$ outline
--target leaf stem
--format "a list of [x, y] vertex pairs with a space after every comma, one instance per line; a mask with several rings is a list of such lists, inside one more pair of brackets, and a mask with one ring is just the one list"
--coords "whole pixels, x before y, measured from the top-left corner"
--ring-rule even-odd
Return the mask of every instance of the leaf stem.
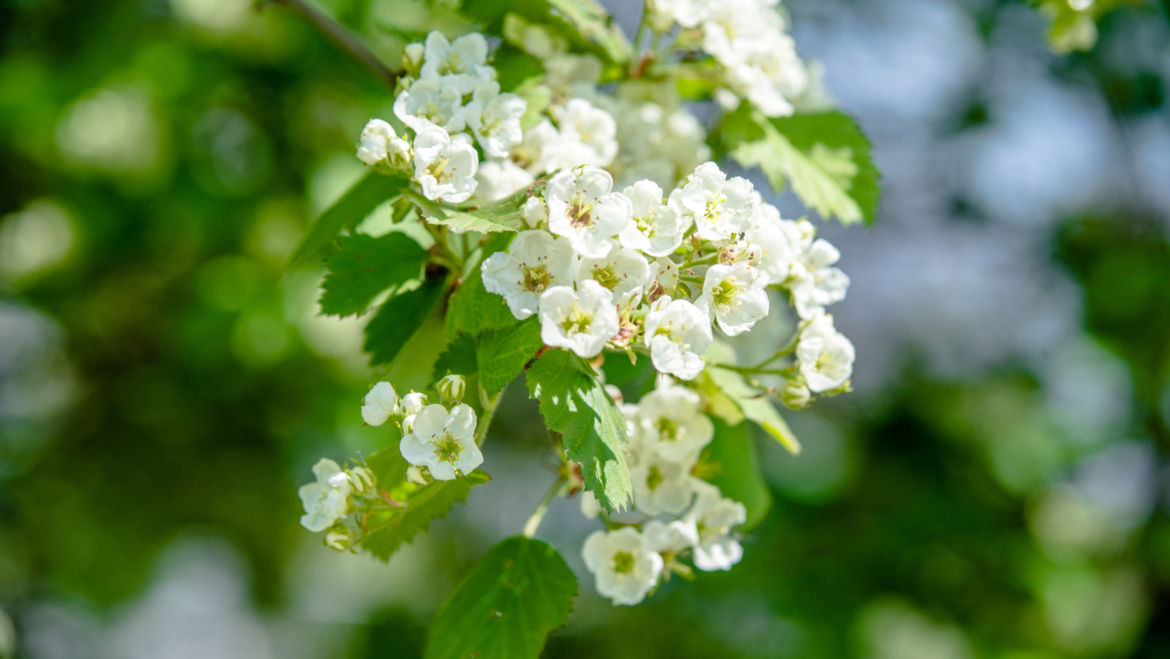
[[311, 6], [303, 0], [268, 0], [272, 3], [285, 6], [301, 15], [311, 26], [358, 62], [391, 90], [395, 89], [399, 75], [390, 69], [374, 54], [359, 41], [357, 37], [333, 19]]
[[567, 480], [564, 475], [560, 475], [547, 491], [523, 527], [523, 535], [530, 538], [534, 536], [542, 521], [552, 501], [563, 493], [567, 484]]

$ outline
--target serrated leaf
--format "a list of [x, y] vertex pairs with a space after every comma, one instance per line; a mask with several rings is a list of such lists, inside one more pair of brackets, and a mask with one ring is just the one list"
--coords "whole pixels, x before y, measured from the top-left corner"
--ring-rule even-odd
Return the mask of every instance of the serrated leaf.
[[554, 548], [539, 540], [518, 536], [504, 540], [485, 555], [441, 606], [428, 630], [425, 659], [534, 659], [539, 656], [548, 634], [565, 623], [572, 608], [572, 601], [577, 592], [577, 582], [571, 570]]
[[435, 362], [432, 379], [436, 381], [449, 374], [468, 375], [478, 370], [475, 340], [471, 335], [463, 335], [456, 341], [448, 345]]
[[481, 206], [466, 207], [459, 209], [447, 206], [428, 200], [420, 195], [415, 195], [411, 197], [429, 223], [447, 226], [458, 232], [472, 231], [481, 233], [516, 232], [526, 229], [523, 217], [523, 210], [525, 203], [531, 192], [529, 188], [525, 188], [505, 199]]
[[489, 481], [490, 477], [486, 473], [477, 470], [463, 477], [448, 481], [434, 481], [409, 492], [402, 503], [404, 507], [377, 514], [367, 521], [368, 534], [361, 545], [376, 557], [386, 560], [403, 544], [428, 527], [432, 520], [444, 517], [456, 503], [463, 502], [472, 487]]
[[578, 358], [564, 350], [550, 350], [532, 364], [525, 375], [530, 396], [539, 401], [540, 411], [550, 429], [562, 433], [568, 458], [581, 464], [586, 486], [608, 510], [616, 512], [626, 509], [631, 499], [632, 491], [629, 473], [624, 454], [628, 441], [625, 419], [596, 376], [587, 372]]
[[731, 146], [731, 156], [744, 167], [759, 167], [767, 177], [774, 191], [779, 192], [788, 184], [804, 204], [825, 218], [835, 217], [845, 224], [863, 221], [871, 225], [875, 218], [879, 198], [878, 173], [872, 161], [870, 144], [856, 123], [849, 117], [839, 112], [829, 112], [768, 119], [744, 106], [725, 118], [724, 139]]
[[487, 331], [477, 336], [476, 356], [482, 384], [491, 394], [500, 390], [521, 373], [525, 364], [534, 358], [537, 351], [543, 346], [539, 318], [532, 316], [513, 328]]
[[423, 267], [428, 259], [428, 254], [416, 240], [400, 232], [393, 232], [379, 237], [358, 233], [342, 236], [338, 241], [340, 249], [326, 259], [328, 271], [324, 279], [319, 304], [324, 315], [346, 316], [363, 313], [378, 294], [388, 289], [394, 292], [422, 276]]
[[418, 329], [426, 320], [439, 302], [443, 286], [442, 281], [430, 280], [415, 289], [392, 298], [383, 303], [365, 328], [365, 337], [364, 349], [370, 356], [370, 365], [391, 363]]
[[381, 174], [375, 171], [371, 171], [356, 183], [319, 217], [299, 244], [286, 269], [293, 269], [303, 265], [322, 251], [333, 239], [342, 230], [354, 227], [382, 204], [397, 198], [410, 184], [406, 179]]
[[[750, 385], [740, 373], [715, 366], [710, 362], [731, 363], [734, 359], [734, 351], [725, 343], [716, 341], [704, 356], [709, 362], [704, 372], [703, 388], [705, 392], [716, 392], [729, 401], [748, 419], [756, 423], [790, 452], [797, 455], [800, 451], [800, 443], [769, 398], [766, 393]], [[733, 425], [737, 422], [734, 417], [723, 413], [723, 408], [718, 409], [713, 406], [711, 411]]]
[[591, 43], [596, 44], [610, 61], [619, 63], [629, 61], [631, 57], [631, 45], [619, 28], [615, 25], [607, 11], [596, 0], [549, 0], [550, 6], [572, 27], [576, 28], [577, 32]]
[[761, 474], [755, 447], [748, 424], [742, 422], [737, 425], [730, 425], [719, 419], [712, 419], [715, 430], [713, 439], [704, 452], [704, 462], [709, 463], [716, 471], [707, 480], [718, 487], [723, 495], [745, 505], [747, 518], [744, 528], [748, 531], [758, 525], [766, 516], [772, 502], [771, 492]]
[[[483, 287], [481, 267], [482, 259], [474, 264], [459, 287], [452, 296], [445, 319], [448, 336], [454, 337], [463, 334], [475, 335], [487, 330], [515, 327], [518, 322], [509, 309], [503, 297], [489, 292]], [[483, 250], [484, 259], [497, 251], [505, 249], [510, 236], [500, 236], [499, 239], [490, 240]]]
[[551, 22], [556, 30], [578, 47], [590, 50], [613, 63], [621, 64], [629, 61], [632, 50], [629, 41], [600, 3], [593, 0], [462, 0], [460, 12], [493, 28], [492, 32], [502, 32], [504, 14], [510, 12], [537, 22]]

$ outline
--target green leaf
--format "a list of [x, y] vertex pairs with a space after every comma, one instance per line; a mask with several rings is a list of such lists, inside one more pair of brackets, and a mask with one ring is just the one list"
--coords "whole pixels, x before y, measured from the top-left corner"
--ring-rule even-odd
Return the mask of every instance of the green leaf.
[[715, 429], [713, 440], [705, 450], [704, 461], [715, 466], [715, 474], [707, 480], [718, 487], [723, 495], [744, 504], [747, 514], [745, 530], [756, 527], [766, 516], [772, 502], [771, 493], [761, 474], [755, 447], [748, 424], [729, 425], [716, 417], [713, 421]]
[[[368, 533], [362, 543], [363, 547], [376, 557], [386, 560], [402, 545], [427, 528], [433, 519], [444, 517], [456, 503], [464, 501], [472, 487], [489, 481], [490, 477], [484, 472], [477, 470], [463, 477], [448, 481], [433, 481], [424, 486], [418, 487], [408, 483], [394, 490], [382, 487], [393, 495], [402, 496], [401, 491], [407, 491], [403, 499], [398, 499], [404, 507], [374, 514], [367, 522]], [[402, 473], [405, 473], [405, 460], [401, 460]], [[388, 450], [398, 451], [397, 447]]]
[[523, 189], [507, 198], [482, 206], [473, 206], [457, 209], [437, 203], [419, 195], [412, 195], [412, 199], [422, 212], [427, 222], [447, 226], [458, 232], [472, 231], [482, 233], [509, 232], [518, 232], [527, 228], [523, 218], [523, 208], [528, 198], [537, 187]]
[[474, 337], [468, 335], [464, 335], [446, 347], [435, 362], [432, 379], [436, 381], [448, 374], [469, 375], [479, 369], [476, 358], [476, 343]]
[[482, 383], [491, 394], [500, 390], [515, 378], [543, 345], [539, 318], [532, 316], [513, 328], [487, 331], [479, 335], [475, 352]]
[[437, 280], [423, 282], [420, 287], [385, 301], [365, 328], [365, 337], [364, 350], [369, 353], [371, 365], [386, 364], [392, 361], [433, 311], [440, 299], [443, 283]]
[[628, 62], [631, 58], [631, 45], [619, 28], [613, 24], [612, 18], [604, 8], [594, 0], [549, 0], [549, 5], [556, 11], [554, 15], [566, 22], [588, 41], [598, 46], [608, 59], [613, 62]]
[[709, 400], [712, 412], [733, 426], [739, 422], [736, 411], [757, 424], [789, 451], [794, 454], [799, 454], [801, 445], [766, 393], [750, 385], [740, 373], [714, 366], [710, 362], [733, 363], [734, 351], [725, 343], [716, 341], [704, 356], [709, 362], [703, 374], [703, 389]]
[[440, 607], [428, 631], [425, 659], [534, 659], [538, 657], [549, 633], [564, 624], [572, 608], [572, 601], [577, 592], [577, 582], [571, 570], [555, 549], [542, 541], [519, 536], [503, 540], [486, 554]]
[[298, 246], [286, 269], [293, 269], [303, 265], [322, 251], [340, 231], [356, 226], [380, 205], [401, 195], [403, 191], [409, 187], [409, 181], [403, 178], [388, 176], [371, 170], [320, 216]]
[[856, 123], [847, 115], [837, 112], [797, 115], [769, 120], [744, 106], [725, 118], [724, 141], [732, 147], [731, 156], [744, 167], [758, 166], [767, 177], [774, 191], [780, 192], [788, 183], [805, 205], [827, 219], [835, 216], [844, 224], [859, 222], [873, 224], [879, 200], [878, 172], [872, 161], [870, 144]]
[[580, 463], [586, 486], [607, 509], [614, 512], [624, 510], [631, 500], [632, 488], [624, 454], [628, 441], [625, 419], [598, 379], [583, 362], [566, 350], [549, 350], [527, 370], [526, 380], [530, 396], [538, 400], [541, 413], [550, 429], [562, 433], [568, 458]]
[[392, 232], [379, 237], [358, 233], [339, 238], [340, 249], [326, 259], [328, 271], [323, 282], [320, 303], [322, 313], [328, 315], [345, 316], [363, 313], [378, 294], [389, 288], [397, 292], [405, 285], [420, 278], [429, 255], [414, 239], [400, 232]]
[[[508, 328], [514, 327], [518, 322], [512, 314], [502, 296], [489, 292], [483, 287], [481, 267], [482, 259], [475, 263], [451, 298], [446, 317], [447, 334], [452, 337], [462, 334], [476, 335], [486, 330]], [[483, 249], [484, 258], [506, 248], [511, 236], [500, 236], [499, 239], [490, 240]]]

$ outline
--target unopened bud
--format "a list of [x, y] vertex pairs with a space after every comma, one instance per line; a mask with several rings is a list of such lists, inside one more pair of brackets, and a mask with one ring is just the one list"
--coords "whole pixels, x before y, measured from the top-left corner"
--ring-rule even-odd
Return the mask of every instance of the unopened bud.
[[546, 203], [541, 199], [534, 196], [527, 199], [523, 211], [523, 219], [527, 227], [531, 229], [536, 229], [544, 226], [548, 218], [548, 211]]
[[406, 169], [410, 167], [413, 155], [411, 145], [404, 138], [396, 137], [388, 141], [387, 146], [388, 160], [391, 167], [402, 169]]
[[409, 416], [413, 416], [417, 414], [428, 404], [428, 400], [425, 394], [412, 391], [401, 399], [401, 409], [403, 414]]
[[440, 395], [446, 402], [454, 403], [462, 401], [466, 388], [466, 379], [461, 375], [447, 375], [440, 380], [437, 387]]
[[408, 76], [417, 76], [422, 66], [425, 50], [423, 43], [413, 43], [406, 46], [403, 51], [403, 66]]
[[343, 552], [348, 550], [354, 545], [354, 540], [352, 532], [348, 528], [340, 527], [341, 528], [329, 531], [326, 536], [324, 541], [326, 546], [336, 551]]
[[426, 485], [428, 480], [424, 477], [420, 468], [416, 466], [411, 466], [407, 468], [406, 473], [407, 480], [418, 485]]
[[810, 399], [810, 391], [807, 385], [803, 381], [797, 380], [790, 380], [785, 386], [781, 393], [781, 399], [786, 406], [792, 409], [801, 409], [808, 406]]
[[376, 477], [370, 469], [362, 466], [357, 466], [348, 471], [348, 478], [354, 493], [363, 496], [371, 496], [376, 490]]

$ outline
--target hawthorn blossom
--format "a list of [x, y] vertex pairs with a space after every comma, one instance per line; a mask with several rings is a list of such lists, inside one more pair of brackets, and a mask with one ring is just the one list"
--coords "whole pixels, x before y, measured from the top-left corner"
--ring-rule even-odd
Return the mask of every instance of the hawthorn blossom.
[[694, 547], [693, 559], [696, 568], [704, 571], [727, 570], [739, 562], [743, 554], [742, 545], [730, 534], [733, 528], [746, 522], [746, 510], [743, 504], [723, 497], [716, 486], [700, 481], [695, 484], [697, 496], [694, 504], [682, 520], [686, 523], [694, 525], [698, 532], [698, 540]]
[[420, 132], [432, 126], [441, 128], [449, 133], [457, 133], [466, 126], [465, 114], [462, 104], [462, 92], [440, 79], [421, 79], [413, 82], [409, 88], [401, 92], [393, 104], [393, 112], [404, 124], [416, 132]]
[[486, 62], [488, 46], [485, 37], [478, 33], [468, 33], [450, 42], [440, 31], [433, 31], [426, 37], [423, 61], [420, 71], [420, 79], [440, 79], [463, 94], [469, 93], [479, 81], [495, 77], [495, 71]]
[[474, 192], [477, 186], [476, 175], [479, 160], [478, 155], [465, 134], [450, 135], [443, 129], [431, 126], [418, 131], [414, 141], [415, 165], [415, 178], [421, 186], [425, 198], [452, 203], [465, 202]]
[[435, 404], [425, 406], [414, 418], [410, 432], [400, 441], [400, 450], [404, 458], [412, 465], [428, 468], [432, 477], [438, 480], [452, 480], [459, 474], [466, 475], [483, 463], [483, 456], [475, 441], [476, 415], [471, 407], [462, 403], [454, 406], [449, 412], [443, 405]]
[[300, 524], [313, 533], [324, 531], [345, 515], [348, 507], [348, 500], [351, 493], [351, 484], [346, 474], [333, 459], [321, 458], [312, 469], [316, 480], [300, 487], [298, 493], [306, 513], [300, 518]]
[[368, 425], [377, 426], [384, 424], [388, 418], [398, 412], [398, 396], [390, 382], [380, 381], [373, 386], [363, 399], [363, 405], [361, 409], [362, 418]]
[[672, 253], [680, 246], [686, 232], [690, 227], [691, 221], [689, 217], [681, 217], [675, 207], [665, 203], [662, 190], [657, 184], [649, 180], [640, 180], [624, 189], [623, 194], [631, 201], [632, 221], [619, 235], [619, 239], [625, 247], [639, 250], [656, 257], [665, 257]]
[[756, 322], [766, 317], [769, 311], [769, 299], [765, 287], [769, 278], [762, 271], [746, 262], [742, 262], [731, 265], [713, 265], [707, 270], [698, 306], [707, 309], [713, 314], [720, 329], [729, 336], [736, 336], [751, 329]]
[[650, 267], [645, 257], [634, 250], [614, 245], [605, 256], [596, 258], [583, 258], [579, 264], [577, 278], [579, 283], [590, 278], [612, 292], [619, 307], [624, 306], [627, 302], [637, 299], [650, 277]]
[[678, 285], [679, 279], [679, 269], [677, 264], [665, 257], [660, 257], [651, 262], [649, 279], [643, 292], [644, 299], [649, 302], [653, 302], [663, 295], [669, 295], [673, 293]]
[[507, 158], [511, 147], [521, 143], [523, 136], [520, 120], [526, 109], [527, 105], [523, 99], [512, 93], [499, 94], [499, 84], [492, 81], [477, 88], [464, 112], [466, 123], [487, 156], [497, 158]]
[[477, 186], [475, 194], [475, 198], [490, 201], [498, 201], [508, 197], [534, 182], [531, 174], [508, 160], [489, 160], [479, 164], [476, 175]]
[[846, 337], [835, 329], [831, 315], [822, 313], [807, 324], [801, 332], [796, 349], [797, 365], [811, 392], [822, 392], [838, 388], [845, 384], [851, 375], [855, 356], [854, 346]]
[[616, 138], [616, 124], [612, 115], [582, 98], [573, 98], [561, 106], [554, 106], [551, 111], [562, 135], [580, 145], [579, 153], [575, 154], [574, 166], [582, 164], [605, 166], [611, 164], [618, 151], [618, 144]]
[[704, 240], [719, 241], [727, 240], [737, 233], [747, 230], [756, 205], [756, 193], [750, 181], [740, 177], [728, 179], [715, 163], [707, 162], [698, 166], [683, 185], [671, 194], [670, 203], [675, 206], [686, 222], [693, 221], [697, 235]]
[[665, 455], [655, 448], [647, 446], [640, 450], [640, 458], [637, 465], [630, 468], [630, 477], [633, 485], [634, 505], [639, 512], [649, 516], [664, 514], [676, 515], [682, 513], [690, 503], [694, 493], [690, 471], [694, 460], [679, 460]]
[[600, 353], [608, 340], [616, 335], [620, 329], [617, 312], [611, 292], [593, 280], [586, 280], [579, 285], [577, 292], [567, 286], [555, 286], [546, 290], [540, 297], [541, 340], [548, 346], [568, 348], [582, 358], [590, 358]]
[[669, 522], [665, 522], [658, 520], [650, 520], [643, 528], [642, 532], [647, 545], [654, 551], [662, 553], [676, 553], [690, 548], [699, 543], [698, 530], [694, 523], [681, 520], [673, 520]]
[[583, 257], [604, 257], [610, 250], [613, 244], [610, 238], [624, 230], [631, 220], [631, 203], [625, 196], [611, 192], [613, 180], [607, 171], [592, 166], [583, 166], [560, 172], [549, 181], [546, 192], [549, 216], [548, 221], [549, 230], [553, 233], [567, 238], [574, 249]]
[[380, 119], [371, 119], [362, 130], [356, 156], [366, 164], [371, 166], [388, 161], [391, 165], [405, 165], [410, 160], [410, 145], [403, 139], [398, 137], [390, 124]]
[[669, 385], [650, 392], [638, 402], [635, 424], [635, 436], [639, 450], [655, 451], [665, 459], [685, 463], [688, 471], [698, 457], [700, 452], [714, 437], [714, 426], [708, 417], [702, 413], [700, 395], [693, 390], [679, 385]]
[[792, 295], [793, 303], [801, 319], [809, 319], [823, 312], [824, 307], [844, 299], [849, 283], [848, 277], [839, 268], [831, 267], [840, 257], [840, 253], [834, 246], [822, 239], [816, 239], [801, 255], [791, 268], [790, 280], [787, 284]]
[[702, 355], [710, 346], [713, 340], [708, 314], [686, 300], [672, 298], [668, 295], [663, 295], [652, 304], [646, 316], [644, 342], [650, 350], [652, 362], [658, 371], [671, 374], [683, 380], [693, 380], [702, 370], [704, 366]]
[[519, 232], [512, 241], [508, 251], [495, 253], [486, 259], [481, 268], [483, 285], [486, 290], [504, 297], [514, 317], [521, 320], [535, 314], [540, 305], [540, 295], [550, 287], [571, 284], [576, 273], [577, 257], [567, 240], [555, 236], [545, 231], [531, 230]]
[[613, 531], [596, 531], [587, 538], [582, 549], [582, 556], [588, 569], [594, 574], [597, 591], [617, 605], [632, 605], [641, 602], [657, 582], [663, 567], [663, 558], [648, 546], [642, 535], [634, 528], [626, 527]]

